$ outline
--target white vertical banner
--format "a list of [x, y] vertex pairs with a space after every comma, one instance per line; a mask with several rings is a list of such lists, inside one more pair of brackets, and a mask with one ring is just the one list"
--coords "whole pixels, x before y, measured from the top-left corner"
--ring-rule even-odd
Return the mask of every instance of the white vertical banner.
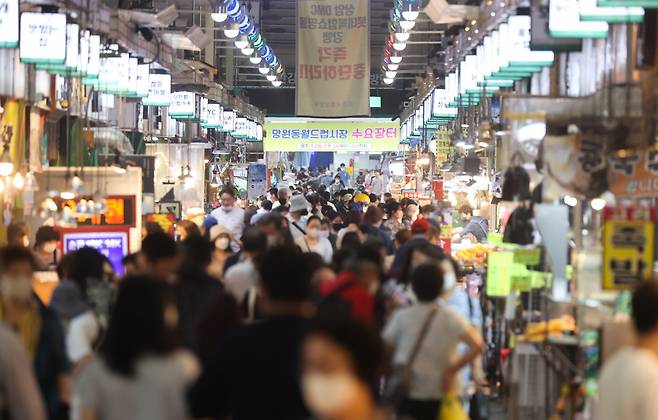
[[370, 116], [369, 98], [370, 80], [369, 17], [369, 0], [297, 0], [297, 31], [296, 114], [300, 116], [331, 117]]

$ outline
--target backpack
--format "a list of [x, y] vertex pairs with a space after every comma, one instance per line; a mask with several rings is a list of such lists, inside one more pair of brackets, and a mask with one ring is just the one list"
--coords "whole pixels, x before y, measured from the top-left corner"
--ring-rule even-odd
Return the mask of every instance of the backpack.
[[344, 319], [347, 318], [352, 318], [353, 310], [352, 303], [342, 298], [342, 293], [347, 290], [356, 285], [356, 281], [352, 280], [353, 281], [348, 281], [338, 287], [326, 296], [320, 299], [317, 309], [317, 316], [321, 318], [331, 319], [336, 318]]
[[528, 208], [522, 206], [515, 209], [512, 213], [505, 227], [503, 241], [509, 243], [513, 243], [521, 245], [533, 244], [534, 240], [533, 236], [534, 228], [531, 222], [533, 216], [532, 211]]

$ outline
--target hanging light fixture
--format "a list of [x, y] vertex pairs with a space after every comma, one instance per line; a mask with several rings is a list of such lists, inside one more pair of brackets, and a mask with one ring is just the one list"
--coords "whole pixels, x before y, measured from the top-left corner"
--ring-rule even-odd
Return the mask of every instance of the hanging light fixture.
[[268, 74], [266, 77], [267, 80], [271, 82], [277, 81], [276, 80], [276, 75], [272, 74]]
[[406, 42], [410, 37], [410, 33], [405, 31], [401, 28], [396, 28], [395, 35], [395, 39], [399, 42]]
[[243, 49], [248, 47], [249, 46], [249, 42], [246, 36], [244, 35], [240, 35], [239, 38], [238, 36], [234, 42], [234, 45], [239, 49]]
[[398, 72], [392, 71], [385, 71], [385, 77], [388, 78], [392, 79], [396, 77], [397, 73]]
[[219, 187], [220, 183], [216, 173], [213, 173], [209, 185], [214, 188], [215, 188]]
[[389, 59], [393, 64], [399, 64], [402, 60], [402, 56], [398, 55], [396, 54], [398, 53], [392, 53], [394, 54], [390, 56]]
[[225, 4], [220, 4], [211, 15], [211, 19], [216, 22], [221, 23], [225, 21], [228, 17], [227, 9]]
[[413, 20], [401, 20], [399, 23], [400, 27], [404, 30], [406, 31], [410, 31], [414, 28], [415, 24], [415, 21]]
[[261, 58], [255, 50], [252, 55], [249, 58], [250, 63], [256, 65], [260, 63], [261, 62]]
[[[241, 53], [246, 56], [251, 56], [254, 52], [255, 51], [254, 48], [249, 45], [246, 47], [241, 49]], [[251, 60], [251, 57], [250, 58]]]
[[403, 42], [397, 42], [393, 43], [393, 48], [397, 51], [402, 51], [406, 48], [407, 44]]
[[274, 80], [273, 82], [272, 80], [272, 85], [275, 87], [280, 87], [282, 85], [282, 81], [278, 80]]
[[25, 185], [25, 179], [21, 173], [17, 171], [13, 178], [12, 182], [12, 186], [13, 186], [15, 190], [23, 190]]
[[410, 21], [414, 21], [418, 18], [419, 14], [419, 10], [418, 12], [417, 7], [415, 4], [417, 2], [407, 0], [405, 10], [402, 11], [402, 18], [405, 20]]
[[388, 63], [387, 66], [388, 70], [393, 71], [397, 71], [399, 67], [399, 64]]
[[263, 75], [266, 75], [270, 70], [269, 66], [267, 66], [264, 62], [258, 69], [259, 73]]
[[392, 78], [384, 78], [383, 81], [385, 84], [389, 85], [393, 83], [394, 81], [394, 79]]
[[227, 26], [228, 27], [224, 29], [224, 34], [227, 38], [231, 39], [236, 38], [239, 34], [239, 24], [238, 24], [234, 22]]

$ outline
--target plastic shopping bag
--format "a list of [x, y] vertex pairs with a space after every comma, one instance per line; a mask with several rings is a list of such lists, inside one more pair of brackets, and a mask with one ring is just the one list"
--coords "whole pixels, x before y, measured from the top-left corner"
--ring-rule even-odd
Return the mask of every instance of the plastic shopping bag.
[[439, 414], [437, 420], [468, 420], [468, 416], [467, 416], [459, 399], [456, 394], [452, 393], [443, 396], [441, 401], [441, 405]]

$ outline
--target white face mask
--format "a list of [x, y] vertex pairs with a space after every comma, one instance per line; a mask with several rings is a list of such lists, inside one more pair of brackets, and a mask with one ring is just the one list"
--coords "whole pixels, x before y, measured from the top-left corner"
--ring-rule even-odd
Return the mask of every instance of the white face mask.
[[230, 241], [228, 238], [224, 237], [219, 237], [221, 238], [216, 239], [215, 244], [216, 248], [220, 249], [221, 250], [226, 250], [228, 247], [230, 243]]
[[355, 379], [350, 375], [344, 373], [332, 374], [325, 374], [314, 372], [308, 372], [302, 375], [302, 390], [305, 401], [312, 412], [319, 417], [329, 417], [334, 416], [338, 413], [344, 412], [351, 402], [352, 398], [356, 393], [357, 384]]
[[48, 242], [44, 244], [42, 248], [45, 253], [52, 253], [56, 250], [57, 244], [54, 242]]
[[9, 300], [24, 302], [29, 301], [32, 292], [31, 279], [19, 277], [15, 278], [11, 278], [7, 276], [3, 276], [0, 280], [0, 294], [5, 298]]
[[317, 239], [320, 237], [320, 233], [319, 229], [315, 228], [311, 228], [307, 230], [307, 232], [308, 236], [312, 239]]
[[320, 230], [322, 231], [319, 231], [319, 237], [322, 238], [328, 239], [330, 235], [329, 231], [324, 230]]
[[223, 205], [225, 206], [222, 206], [223, 211], [227, 213], [229, 213], [233, 210], [234, 206], [233, 205], [227, 206]]
[[444, 292], [448, 292], [452, 291], [455, 287], [457, 283], [456, 275], [453, 270], [450, 270], [445, 272], [443, 277], [444, 279], [443, 290]]

